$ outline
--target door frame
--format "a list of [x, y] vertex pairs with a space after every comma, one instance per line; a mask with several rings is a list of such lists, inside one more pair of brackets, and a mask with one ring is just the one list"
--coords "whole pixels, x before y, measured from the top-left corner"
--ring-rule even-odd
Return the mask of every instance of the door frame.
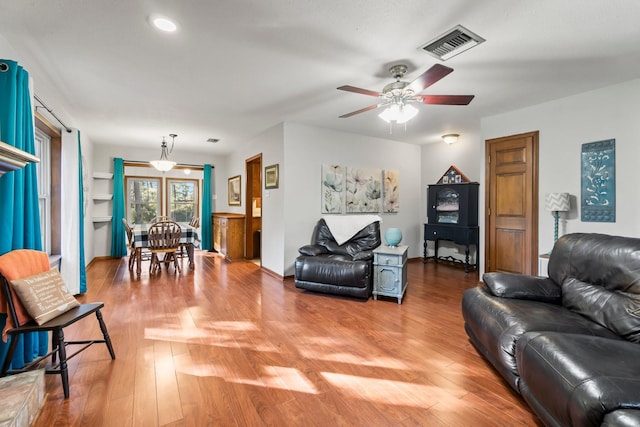
[[483, 271], [488, 272], [488, 259], [491, 253], [490, 246], [491, 232], [490, 228], [491, 220], [491, 213], [489, 211], [491, 204], [491, 194], [497, 190], [491, 188], [491, 145], [494, 144], [517, 138], [531, 138], [531, 159], [526, 159], [532, 163], [532, 195], [531, 212], [531, 228], [530, 232], [531, 238], [531, 252], [529, 260], [531, 274], [538, 275], [539, 241], [539, 146], [539, 130], [510, 135], [503, 137], [493, 138], [485, 140], [485, 189], [484, 212], [484, 233], [485, 239], [484, 248]]
[[[245, 259], [253, 259], [254, 247], [253, 233], [254, 223], [252, 205], [254, 197], [261, 197], [262, 181], [261, 173], [262, 171], [262, 152], [245, 160], [246, 180], [245, 203]], [[260, 255], [259, 259], [261, 260], [262, 249], [260, 248]], [[260, 238], [260, 246], [263, 240]]]

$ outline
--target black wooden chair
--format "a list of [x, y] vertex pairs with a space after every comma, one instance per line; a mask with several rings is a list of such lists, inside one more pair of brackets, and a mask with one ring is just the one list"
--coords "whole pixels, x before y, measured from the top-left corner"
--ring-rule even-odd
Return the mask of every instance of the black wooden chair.
[[[34, 321], [28, 319], [26, 312], [16, 293], [12, 290], [9, 282], [29, 277], [49, 271], [49, 263], [47, 254], [40, 251], [25, 249], [19, 249], [0, 256], [0, 274], [3, 290], [3, 298], [0, 298], [0, 311], [7, 310], [7, 326], [4, 332], [10, 337], [11, 341], [0, 372], [0, 377], [23, 372], [35, 368], [39, 368], [50, 355], [52, 361], [45, 366], [45, 374], [59, 374], [62, 380], [63, 390], [65, 399], [69, 397], [69, 385], [67, 361], [90, 346], [95, 343], [103, 343], [107, 346], [111, 359], [115, 359], [115, 353], [105, 324], [100, 310], [104, 307], [104, 303], [98, 302], [81, 304], [40, 325]], [[9, 369], [21, 334], [51, 331], [51, 348], [49, 352], [26, 364], [21, 368]], [[104, 339], [96, 339], [73, 341], [65, 341], [64, 329], [91, 314], [95, 314]], [[82, 345], [71, 354], [67, 354], [67, 346]]]

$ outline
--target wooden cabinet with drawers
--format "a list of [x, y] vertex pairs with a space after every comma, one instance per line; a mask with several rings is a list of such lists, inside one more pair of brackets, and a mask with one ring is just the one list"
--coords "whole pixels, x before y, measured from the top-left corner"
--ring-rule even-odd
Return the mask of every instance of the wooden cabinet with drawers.
[[212, 214], [213, 246], [215, 250], [224, 256], [226, 260], [231, 261], [244, 258], [244, 243], [245, 215], [241, 214], [217, 212]]
[[402, 299], [407, 287], [407, 260], [408, 246], [403, 245], [397, 246], [389, 246], [381, 245], [373, 250], [374, 258], [374, 264], [373, 296], [375, 300], [380, 295], [394, 297], [398, 299], [398, 304], [401, 304]]

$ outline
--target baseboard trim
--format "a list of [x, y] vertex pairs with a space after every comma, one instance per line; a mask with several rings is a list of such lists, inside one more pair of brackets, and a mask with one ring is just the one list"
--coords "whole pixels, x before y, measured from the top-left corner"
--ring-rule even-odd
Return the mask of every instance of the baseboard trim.
[[279, 280], [284, 281], [284, 277], [281, 275], [263, 266], [261, 266], [261, 270], [267, 274]]
[[86, 270], [89, 270], [92, 266], [93, 268], [94, 263], [98, 261], [111, 259], [115, 259], [118, 257], [106, 256], [99, 256], [93, 258], [86, 267]]

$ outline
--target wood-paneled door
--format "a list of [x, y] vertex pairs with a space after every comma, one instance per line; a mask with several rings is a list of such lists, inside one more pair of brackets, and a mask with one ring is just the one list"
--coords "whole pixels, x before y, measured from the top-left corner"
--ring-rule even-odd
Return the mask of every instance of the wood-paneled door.
[[261, 218], [262, 196], [261, 192], [262, 186], [262, 180], [261, 176], [262, 168], [262, 155], [261, 153], [245, 160], [247, 181], [246, 186], [246, 196], [245, 211], [246, 215], [245, 226], [245, 258], [251, 260], [256, 260], [261, 259], [261, 233], [262, 223]]
[[486, 203], [485, 226], [485, 272], [499, 271], [528, 274], [537, 274], [538, 243], [538, 140], [540, 134], [536, 131], [522, 134], [487, 140], [485, 144], [486, 152], [486, 174], [485, 199]]

